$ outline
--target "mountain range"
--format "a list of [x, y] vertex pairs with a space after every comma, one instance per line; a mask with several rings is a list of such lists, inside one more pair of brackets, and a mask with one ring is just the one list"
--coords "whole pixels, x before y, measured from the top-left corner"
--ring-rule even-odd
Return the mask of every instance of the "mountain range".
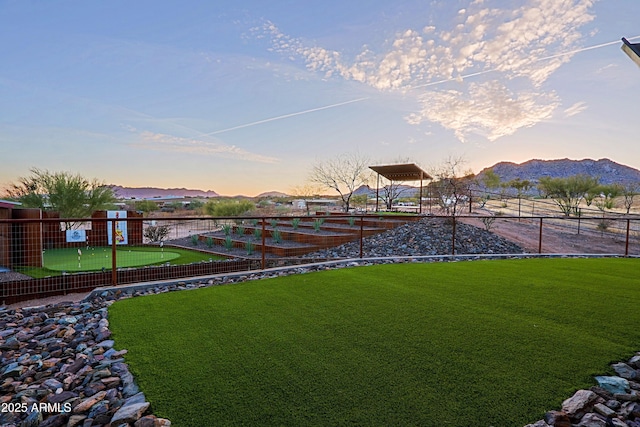
[[139, 199], [171, 197], [219, 197], [220, 195], [214, 191], [208, 190], [206, 191], [194, 189], [178, 188], [167, 188], [169, 189], [150, 187], [125, 187], [117, 185], [110, 186], [119, 198], [130, 199], [134, 198]]
[[599, 178], [601, 184], [607, 185], [617, 183], [621, 184], [640, 183], [640, 170], [620, 164], [606, 158], [597, 160], [588, 159], [578, 160], [563, 159], [551, 160], [540, 160], [536, 159], [518, 164], [510, 162], [500, 162], [490, 167], [483, 169], [478, 175], [479, 179], [487, 170], [492, 170], [504, 182], [519, 178], [525, 180], [536, 182], [542, 177], [563, 178], [579, 174], [587, 175]]
[[[518, 178], [536, 183], [542, 177], [564, 178], [578, 174], [582, 174], [599, 177], [601, 184], [609, 184], [618, 183], [622, 184], [635, 183], [640, 183], [640, 170], [620, 164], [606, 158], [597, 160], [588, 159], [578, 160], [565, 159], [547, 160], [530, 160], [519, 164], [511, 162], [500, 162], [479, 172], [477, 176], [481, 179], [483, 174], [491, 170], [499, 176], [502, 183]], [[216, 191], [179, 188], [130, 187], [112, 186], [118, 197], [141, 199], [160, 197], [220, 197]], [[366, 194], [370, 196], [375, 196], [375, 187], [361, 186], [353, 194]], [[262, 193], [256, 197], [283, 197], [287, 195], [276, 191]], [[415, 186], [406, 185], [403, 196], [408, 196], [415, 192]]]

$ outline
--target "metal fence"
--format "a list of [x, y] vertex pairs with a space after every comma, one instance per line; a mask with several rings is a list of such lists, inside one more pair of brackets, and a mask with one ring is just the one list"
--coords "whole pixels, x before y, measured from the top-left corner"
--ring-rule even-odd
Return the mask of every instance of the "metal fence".
[[491, 237], [500, 236], [520, 244], [520, 252], [532, 254], [543, 253], [640, 255], [640, 216], [602, 216], [580, 217], [487, 215], [437, 216], [365, 214], [361, 215], [330, 215], [224, 218], [216, 217], [145, 218], [141, 217], [111, 218], [100, 216], [73, 219], [43, 218], [0, 219], [0, 302], [4, 304], [56, 294], [87, 291], [97, 287], [204, 276], [339, 259], [381, 257], [411, 257], [509, 253], [514, 251], [513, 246], [495, 247]]

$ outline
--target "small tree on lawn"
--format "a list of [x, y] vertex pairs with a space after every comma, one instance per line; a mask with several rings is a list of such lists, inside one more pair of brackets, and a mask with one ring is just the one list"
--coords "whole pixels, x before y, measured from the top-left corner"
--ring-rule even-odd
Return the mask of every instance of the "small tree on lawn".
[[370, 181], [369, 164], [369, 158], [358, 153], [342, 154], [337, 157], [321, 162], [316, 163], [312, 168], [311, 174], [309, 180], [325, 188], [335, 190], [340, 196], [345, 212], [349, 212], [351, 198], [355, 190], [361, 186], [366, 184]]

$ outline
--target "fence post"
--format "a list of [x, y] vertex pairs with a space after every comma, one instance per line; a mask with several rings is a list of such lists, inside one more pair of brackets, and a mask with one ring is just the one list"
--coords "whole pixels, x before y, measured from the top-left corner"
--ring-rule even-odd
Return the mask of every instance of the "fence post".
[[451, 254], [454, 255], [455, 255], [455, 251], [456, 231], [456, 219], [455, 215], [456, 214], [452, 215], [452, 250]]
[[117, 266], [116, 243], [116, 218], [113, 218], [111, 222], [111, 229], [112, 251], [112, 285], [117, 287]]
[[539, 238], [538, 253], [541, 254], [542, 250], [542, 237], [543, 223], [543, 219], [544, 218], [540, 217], [539, 234]]
[[625, 253], [625, 257], [628, 256], [629, 250], [629, 245], [630, 227], [630, 220], [628, 217], [626, 221], [627, 223], [626, 230], [626, 234]]
[[261, 258], [262, 270], [263, 270], [267, 269], [266, 268], [265, 244], [266, 240], [265, 238], [266, 230], [265, 224], [266, 220], [263, 216], [262, 221], [261, 243]]
[[363, 234], [364, 222], [364, 218], [363, 214], [360, 218], [360, 257], [362, 260], [363, 256]]

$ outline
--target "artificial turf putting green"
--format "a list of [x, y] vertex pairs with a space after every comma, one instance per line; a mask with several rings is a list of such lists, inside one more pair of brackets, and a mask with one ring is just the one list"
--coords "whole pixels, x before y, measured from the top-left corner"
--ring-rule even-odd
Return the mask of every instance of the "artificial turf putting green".
[[[78, 254], [78, 248], [72, 248], [52, 249], [44, 251], [43, 262], [45, 268], [55, 271], [66, 271], [71, 272], [101, 270], [103, 268], [108, 269], [112, 269], [112, 251], [111, 247], [92, 247], [90, 248], [81, 248], [81, 255]], [[116, 252], [117, 264], [118, 268], [135, 267], [159, 263], [167, 262], [180, 257], [180, 253], [169, 250], [160, 251], [159, 249], [152, 247], [117, 247]]]
[[[17, 267], [17, 271], [35, 278], [60, 275], [64, 272], [97, 271], [103, 269], [112, 270], [111, 247], [97, 247], [95, 248], [80, 248], [82, 252], [80, 262], [78, 262], [78, 248], [56, 249], [45, 250], [43, 258], [44, 267]], [[152, 246], [127, 246], [117, 248], [117, 268], [136, 267], [146, 265], [157, 265], [167, 263], [177, 265], [181, 265], [213, 260], [220, 260], [225, 258], [209, 253], [174, 247], [161, 248]]]
[[117, 349], [129, 349], [126, 359], [156, 415], [169, 418], [176, 426], [237, 425], [337, 425], [521, 426], [541, 418], [545, 411], [556, 408], [577, 389], [594, 385], [593, 376], [610, 372], [609, 363], [629, 357], [640, 348], [640, 294], [639, 261], [634, 259], [536, 259], [422, 264], [385, 265], [327, 271], [119, 301], [109, 308], [110, 322]]

